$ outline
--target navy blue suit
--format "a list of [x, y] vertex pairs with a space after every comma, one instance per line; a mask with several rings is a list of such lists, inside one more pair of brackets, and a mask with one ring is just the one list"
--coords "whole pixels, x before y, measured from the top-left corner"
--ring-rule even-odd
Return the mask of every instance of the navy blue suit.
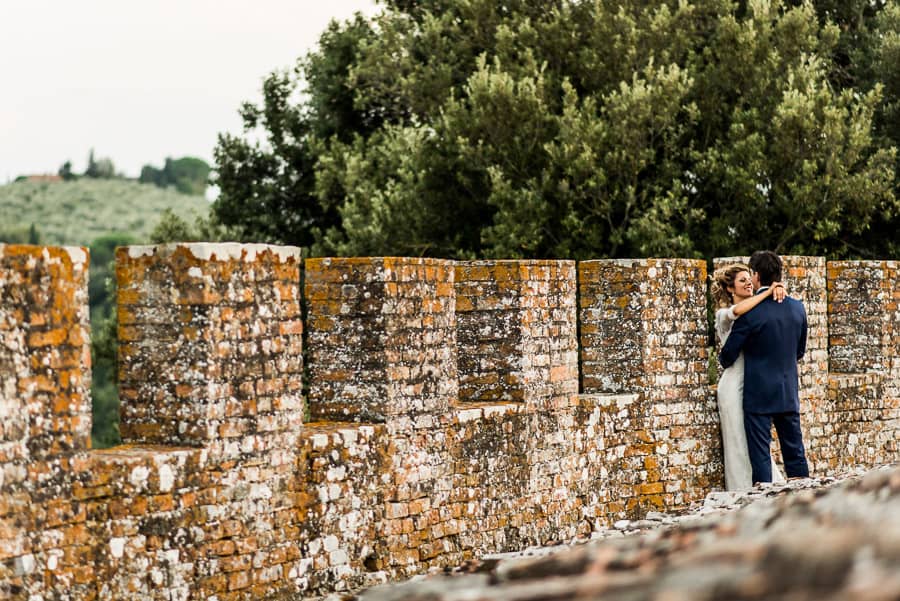
[[770, 450], [772, 422], [776, 428], [788, 477], [806, 477], [809, 473], [803, 444], [799, 418], [799, 380], [797, 362], [805, 354], [807, 335], [807, 317], [802, 303], [787, 296], [780, 304], [770, 297], [736, 320], [719, 356], [721, 364], [725, 367], [732, 365], [743, 349], [744, 358], [743, 411], [754, 482], [770, 482], [772, 477]]

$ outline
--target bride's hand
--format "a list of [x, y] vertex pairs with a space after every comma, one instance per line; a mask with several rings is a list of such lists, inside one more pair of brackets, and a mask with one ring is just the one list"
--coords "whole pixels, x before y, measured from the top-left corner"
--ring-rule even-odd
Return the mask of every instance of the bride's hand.
[[786, 293], [785, 288], [782, 282], [773, 282], [771, 286], [771, 294], [773, 299], [780, 303], [785, 299]]

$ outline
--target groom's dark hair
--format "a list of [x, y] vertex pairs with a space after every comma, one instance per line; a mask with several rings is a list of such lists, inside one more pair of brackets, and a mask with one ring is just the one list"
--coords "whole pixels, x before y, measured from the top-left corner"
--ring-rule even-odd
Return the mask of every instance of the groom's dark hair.
[[781, 281], [782, 277], [782, 261], [778, 255], [771, 251], [755, 251], [749, 261], [749, 266], [759, 277], [760, 284], [767, 287], [776, 281]]

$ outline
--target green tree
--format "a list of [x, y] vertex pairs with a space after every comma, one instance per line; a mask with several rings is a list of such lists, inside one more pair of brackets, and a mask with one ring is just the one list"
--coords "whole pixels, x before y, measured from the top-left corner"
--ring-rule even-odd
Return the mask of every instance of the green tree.
[[89, 246], [91, 261], [88, 289], [90, 306], [92, 317], [105, 318], [109, 313], [109, 308], [114, 302], [114, 295], [111, 295], [111, 280], [114, 280], [114, 263], [115, 247], [138, 243], [133, 237], [127, 234], [120, 233], [103, 235], [93, 240]]
[[138, 180], [140, 183], [152, 184], [162, 188], [165, 188], [168, 184], [165, 179], [162, 170], [152, 165], [147, 164], [142, 167]]
[[892, 188], [894, 148], [879, 148], [874, 137], [873, 118], [882, 94], [880, 87], [863, 94], [852, 89], [836, 90], [828, 78], [833, 66], [828, 60], [838, 46], [839, 34], [835, 25], [821, 26], [811, 4], [780, 12], [775, 4], [754, 3], [745, 20], [721, 23], [704, 50], [700, 79], [704, 95], [697, 103], [730, 105], [728, 111], [713, 112], [701, 104], [701, 114], [717, 120], [701, 124], [710, 142], [696, 149], [692, 185], [707, 217], [704, 229], [709, 237], [710, 254], [731, 254], [752, 245], [797, 254], [847, 254], [843, 239], [864, 232], [881, 211], [892, 211], [896, 203]]
[[58, 170], [58, 175], [65, 181], [71, 181], [77, 179], [77, 175], [72, 171], [72, 166], [71, 161], [67, 160]]
[[[897, 228], [895, 137], [890, 133], [900, 92], [890, 79], [896, 70], [898, 17], [896, 2], [806, 2], [698, 0], [647, 3], [639, 0], [617, 2], [449, 0], [428, 3], [395, 0], [370, 25], [360, 18], [327, 29], [318, 50], [299, 63], [296, 72], [272, 74], [266, 82], [262, 106], [243, 108], [247, 137], [220, 136], [215, 159], [222, 196], [213, 209], [222, 223], [240, 225], [249, 236], [310, 246], [314, 254], [421, 254], [443, 256], [575, 257], [738, 254], [761, 246], [787, 253], [826, 253], [832, 256], [875, 255], [897, 251], [888, 234]], [[249, 141], [262, 130], [268, 144]]]
[[41, 235], [35, 223], [31, 223], [28, 227], [21, 225], [12, 225], [0, 226], [0, 243], [15, 244], [39, 244], [43, 241]]
[[222, 226], [214, 217], [205, 217], [201, 215], [196, 215], [192, 223], [175, 214], [172, 210], [166, 208], [150, 235], [150, 241], [154, 244], [159, 244], [173, 242], [191, 242], [204, 241], [208, 242], [231, 241], [244, 241], [248, 240], [238, 228]]
[[166, 158], [163, 169], [159, 169], [149, 164], [143, 166], [139, 178], [139, 182], [153, 184], [162, 188], [173, 186], [178, 192], [191, 195], [204, 195], [207, 185], [211, 166], [201, 159], [193, 157], [183, 157], [178, 159]]
[[[117, 381], [117, 314], [115, 304], [109, 303], [98, 314], [92, 317], [92, 339], [91, 343], [92, 365], [91, 393], [92, 397], [92, 448], [107, 448], [121, 443], [119, 428], [119, 403]], [[113, 296], [115, 292], [114, 279], [106, 278], [107, 296]]]
[[164, 169], [167, 180], [180, 192], [186, 194], [203, 195], [206, 189], [210, 170], [210, 166], [204, 160], [194, 157], [184, 157], [177, 159], [166, 159]]
[[[262, 104], [258, 106], [247, 103], [241, 108], [245, 137], [221, 133], [215, 150], [216, 166], [214, 181], [221, 191], [215, 205], [215, 215], [224, 225], [239, 225], [247, 235], [258, 240], [310, 246], [328, 230], [340, 226], [341, 221], [336, 204], [317, 198], [315, 168], [321, 149], [314, 144], [316, 140], [332, 140], [345, 144], [357, 135], [368, 136], [383, 123], [384, 117], [376, 111], [366, 111], [356, 107], [356, 92], [350, 82], [349, 73], [362, 44], [376, 37], [369, 23], [359, 15], [342, 25], [332, 22], [320, 39], [320, 52], [311, 54], [299, 62], [292, 72], [274, 72], [264, 81]], [[305, 81], [304, 101], [297, 104], [295, 97], [301, 79]], [[263, 142], [255, 140], [258, 135], [264, 138]]]
[[84, 173], [84, 177], [99, 179], [111, 179], [116, 177], [115, 168], [111, 159], [105, 158], [95, 159], [94, 150], [90, 149], [87, 167]]
[[111, 234], [98, 237], [90, 243], [91, 263], [88, 287], [90, 312], [92, 328], [92, 379], [91, 384], [93, 421], [92, 426], [92, 443], [95, 448], [106, 448], [121, 442], [118, 428], [119, 418], [119, 403], [116, 379], [117, 327], [115, 273], [115, 247], [136, 243], [128, 234]]

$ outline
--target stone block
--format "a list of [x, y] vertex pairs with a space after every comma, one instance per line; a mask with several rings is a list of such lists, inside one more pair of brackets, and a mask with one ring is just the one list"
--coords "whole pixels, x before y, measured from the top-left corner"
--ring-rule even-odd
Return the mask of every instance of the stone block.
[[[300, 313], [300, 249], [277, 246], [197, 243], [118, 248], [117, 255], [118, 311], [127, 320], [118, 328], [126, 343], [119, 347], [122, 440], [133, 443], [203, 446], [214, 445], [217, 451], [236, 458], [254, 445], [239, 442], [255, 436], [269, 437], [299, 428], [303, 418], [302, 397], [288, 382], [302, 378], [302, 328], [296, 326]], [[267, 368], [277, 355], [281, 368], [276, 374]]]
[[310, 412], [313, 419], [383, 423], [404, 416], [444, 413], [458, 394], [456, 347], [454, 276], [453, 262], [438, 259], [384, 258], [313, 258], [306, 262], [305, 292], [308, 308], [308, 337], [310, 384]]

